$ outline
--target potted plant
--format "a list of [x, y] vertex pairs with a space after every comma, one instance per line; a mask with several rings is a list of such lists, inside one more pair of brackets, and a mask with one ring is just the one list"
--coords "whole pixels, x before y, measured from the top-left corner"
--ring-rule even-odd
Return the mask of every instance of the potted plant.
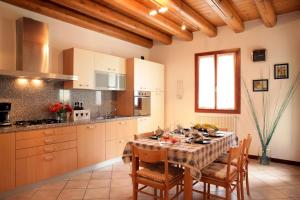
[[57, 103], [49, 105], [49, 108], [50, 112], [55, 113], [56, 113], [56, 116], [57, 120], [64, 122], [67, 121], [67, 114], [72, 112], [73, 109], [72, 108], [69, 104], [64, 104], [60, 102], [57, 102]]
[[[270, 100], [269, 96], [264, 93], [262, 95], [262, 107], [263, 107], [262, 111], [258, 112], [254, 104], [248, 88], [244, 79], [243, 82], [244, 86], [246, 95], [246, 99], [248, 103], [250, 110], [251, 115], [254, 121], [256, 130], [259, 136], [262, 150], [260, 159], [260, 163], [264, 165], [268, 165], [270, 163], [270, 159], [268, 153], [268, 149], [269, 145], [278, 125], [281, 118], [293, 96], [299, 83], [300, 79], [300, 72], [298, 72], [296, 76], [293, 80], [288, 88], [286, 93], [281, 103], [277, 102], [275, 108], [271, 109], [269, 100]], [[270, 115], [270, 111], [275, 114]], [[262, 112], [262, 116], [258, 115]], [[258, 120], [262, 118], [262, 121]]]

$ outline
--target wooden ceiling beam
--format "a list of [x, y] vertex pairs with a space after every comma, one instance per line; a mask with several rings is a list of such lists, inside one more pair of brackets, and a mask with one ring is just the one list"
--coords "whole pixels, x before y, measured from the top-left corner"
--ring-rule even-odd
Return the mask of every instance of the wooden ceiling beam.
[[217, 28], [192, 8], [181, 0], [153, 0], [160, 4], [167, 7], [174, 12], [176, 12], [180, 14], [186, 20], [197, 27], [203, 32], [210, 37], [213, 37], [217, 35]]
[[262, 20], [266, 27], [272, 27], [276, 25], [277, 21], [277, 17], [271, 1], [272, 0], [254, 0], [256, 6]]
[[223, 20], [234, 32], [238, 33], [244, 31], [244, 26], [243, 22], [238, 14], [234, 9], [228, 0], [206, 0], [206, 1], [211, 7], [219, 16], [219, 17], [223, 19]]
[[104, 34], [106, 34], [120, 39], [129, 42], [148, 48], [151, 48], [153, 45], [153, 41], [151, 40], [130, 32], [122, 29], [89, 17], [82, 15], [70, 10], [61, 7], [45, 1], [41, 0], [1, 0], [3, 1], [16, 6], [51, 17], [85, 28]]
[[193, 37], [192, 33], [187, 30], [181, 30], [181, 25], [179, 25], [163, 16], [159, 14], [152, 16], [149, 15], [149, 9], [147, 8], [142, 4], [134, 0], [95, 0], [98, 2], [105, 2], [105, 4], [107, 4], [117, 8], [129, 14], [139, 18], [144, 21], [155, 26], [160, 28], [182, 40], [190, 41], [194, 38]]
[[88, 0], [83, 1], [81, 0], [49, 0], [60, 5], [77, 11], [84, 14], [98, 19], [114, 25], [127, 30], [151, 39], [156, 40], [164, 44], [171, 44], [172, 40], [170, 36], [159, 31], [135, 20], [103, 6], [95, 2]]

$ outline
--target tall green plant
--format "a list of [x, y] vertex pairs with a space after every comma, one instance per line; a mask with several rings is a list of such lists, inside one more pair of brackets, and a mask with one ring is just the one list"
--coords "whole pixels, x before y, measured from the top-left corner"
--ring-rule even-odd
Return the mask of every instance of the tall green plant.
[[262, 148], [262, 152], [261, 163], [264, 164], [268, 164], [269, 160], [267, 156], [267, 149], [269, 145], [277, 127], [281, 118], [293, 96], [299, 84], [300, 78], [300, 73], [299, 71], [288, 88], [283, 100], [280, 105], [278, 112], [277, 110], [277, 106], [278, 100], [277, 102], [274, 111], [273, 119], [270, 121], [269, 113], [270, 109], [269, 96], [264, 93], [262, 97], [262, 107], [263, 105], [262, 114], [262, 126], [259, 122], [258, 113], [254, 104], [245, 80], [243, 78], [243, 83], [245, 90], [246, 99], [249, 106], [251, 115], [254, 121], [256, 129], [257, 130]]

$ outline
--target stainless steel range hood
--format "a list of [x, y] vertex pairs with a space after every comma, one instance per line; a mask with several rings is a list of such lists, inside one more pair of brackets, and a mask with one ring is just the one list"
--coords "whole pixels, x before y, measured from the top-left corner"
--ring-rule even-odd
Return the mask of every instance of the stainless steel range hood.
[[60, 80], [78, 80], [77, 76], [52, 73], [51, 66], [49, 66], [49, 57], [48, 34], [48, 25], [44, 23], [28, 18], [23, 17], [16, 21], [16, 71], [0, 70], [0, 76], [20, 77], [25, 78], [43, 79]]

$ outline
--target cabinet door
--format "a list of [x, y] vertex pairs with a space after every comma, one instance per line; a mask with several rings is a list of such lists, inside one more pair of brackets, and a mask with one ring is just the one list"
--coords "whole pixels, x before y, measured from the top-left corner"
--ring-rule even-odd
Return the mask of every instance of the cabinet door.
[[15, 187], [15, 134], [13, 133], [9, 133], [7, 134], [0, 134], [0, 185], [0, 192], [5, 191], [11, 189]]
[[143, 60], [135, 58], [134, 59], [134, 90], [142, 90], [151, 91], [151, 85], [152, 77], [151, 66], [148, 61]]
[[164, 128], [164, 92], [154, 91], [156, 92], [151, 92], [151, 116], [152, 120], [151, 121], [151, 125], [152, 129], [156, 130], [158, 127], [159, 126], [160, 128]]
[[135, 58], [134, 61], [134, 86], [135, 90], [159, 91], [163, 91], [164, 89], [164, 66], [161, 64], [149, 61], [139, 59]]
[[154, 131], [157, 128], [154, 128], [152, 120], [152, 119], [151, 115], [150, 117], [142, 117], [137, 119], [137, 130], [138, 134]]
[[122, 134], [122, 138], [126, 141], [132, 140], [134, 135], [137, 134], [137, 120], [135, 119], [131, 119], [133, 120], [126, 120], [122, 122], [122, 128], [121, 126]]
[[100, 124], [86, 125], [78, 126], [77, 129], [77, 136], [78, 142], [77, 140], [78, 154], [78, 167], [82, 167], [98, 163], [105, 160], [105, 123], [98, 123]]
[[152, 63], [151, 71], [152, 69], [151, 75], [152, 73], [152, 78], [151, 85], [152, 91], [164, 91], [164, 65], [157, 63], [152, 62], [151, 65]]
[[95, 62], [94, 69], [98, 71], [103, 71], [105, 72], [125, 74], [125, 59], [120, 57], [110, 55], [106, 54], [99, 53], [95, 53], [94, 56]]
[[16, 185], [18, 186], [26, 184], [32, 183], [49, 178], [53, 176], [65, 173], [77, 169], [77, 152], [75, 148], [71, 148], [73, 149], [69, 149], [61, 151], [45, 154], [24, 158], [16, 160]]
[[94, 87], [94, 56], [93, 52], [86, 50], [78, 49], [74, 49], [73, 66], [74, 71], [73, 73], [78, 76], [78, 80], [74, 82], [74, 88], [85, 89], [93, 89]]

